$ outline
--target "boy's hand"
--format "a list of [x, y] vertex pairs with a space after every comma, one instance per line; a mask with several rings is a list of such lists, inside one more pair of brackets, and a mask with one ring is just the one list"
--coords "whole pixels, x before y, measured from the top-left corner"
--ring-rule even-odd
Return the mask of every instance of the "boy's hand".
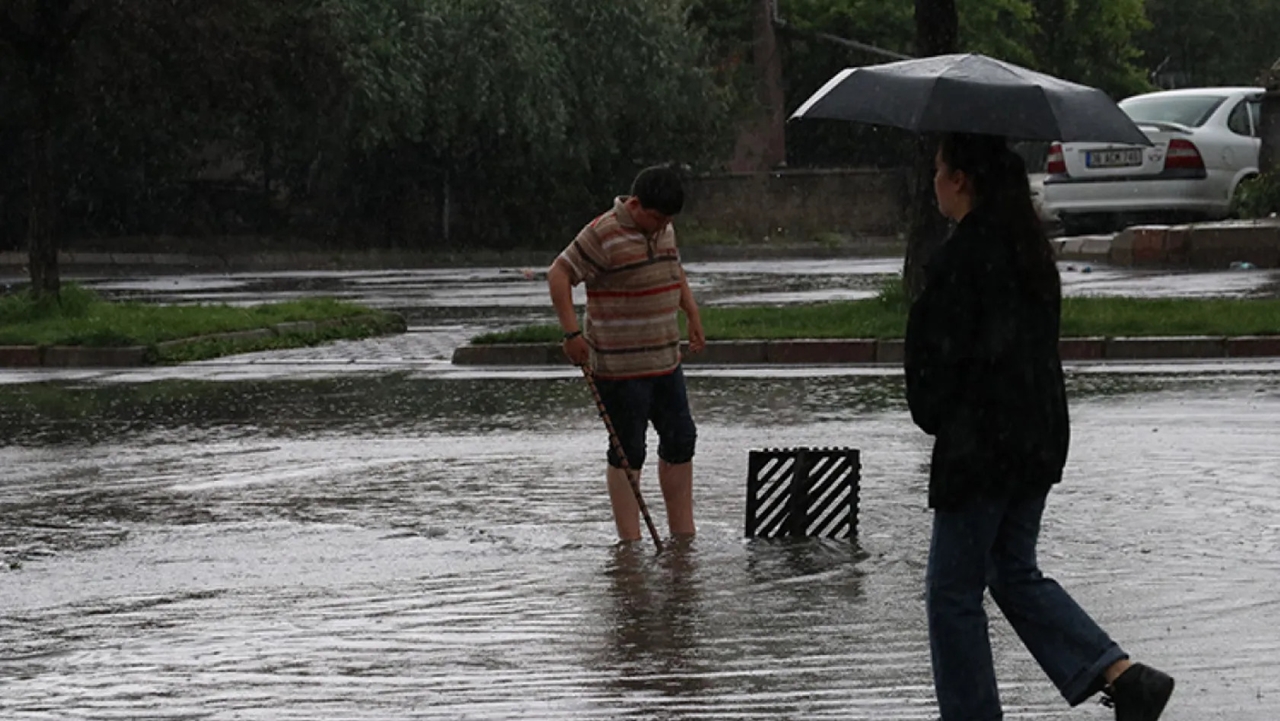
[[689, 348], [692, 353], [699, 353], [704, 349], [706, 344], [705, 335], [701, 321], [699, 316], [687, 317], [687, 327], [689, 342]]
[[562, 348], [565, 354], [574, 365], [583, 366], [589, 362], [590, 354], [590, 350], [588, 344], [580, 334], [572, 338], [564, 340], [562, 344]]

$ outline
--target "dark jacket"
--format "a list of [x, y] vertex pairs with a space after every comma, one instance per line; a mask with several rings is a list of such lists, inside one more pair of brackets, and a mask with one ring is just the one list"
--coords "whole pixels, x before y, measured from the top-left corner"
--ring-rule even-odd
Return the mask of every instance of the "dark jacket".
[[923, 431], [935, 436], [929, 482], [929, 504], [933, 509], [954, 507], [975, 496], [1021, 496], [1044, 493], [1061, 478], [1069, 443], [1069, 425], [1062, 368], [1058, 350], [1060, 297], [1042, 298], [1031, 292], [1016, 268], [1013, 245], [999, 219], [977, 209], [966, 216], [928, 264], [925, 289], [911, 307], [905, 342], [905, 367], [908, 402], [913, 420]]

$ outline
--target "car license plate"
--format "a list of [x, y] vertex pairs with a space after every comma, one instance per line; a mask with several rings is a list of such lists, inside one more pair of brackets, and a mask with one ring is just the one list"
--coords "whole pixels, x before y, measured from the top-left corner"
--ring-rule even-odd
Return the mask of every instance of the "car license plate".
[[1117, 150], [1091, 151], [1086, 153], [1086, 168], [1101, 168], [1134, 167], [1142, 165], [1142, 149], [1123, 149]]

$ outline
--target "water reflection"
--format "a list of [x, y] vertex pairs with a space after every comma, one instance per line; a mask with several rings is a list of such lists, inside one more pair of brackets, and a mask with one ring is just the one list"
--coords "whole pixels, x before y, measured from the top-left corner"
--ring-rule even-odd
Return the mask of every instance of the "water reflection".
[[605, 573], [609, 580], [608, 595], [609, 606], [604, 617], [605, 634], [600, 663], [612, 672], [611, 683], [622, 693], [652, 693], [667, 697], [695, 697], [710, 687], [706, 669], [700, 661], [699, 640], [708, 637], [708, 614], [696, 543], [676, 540], [669, 543], [662, 554], [655, 556], [651, 548], [641, 542], [614, 546]]
[[[856, 568], [856, 563], [868, 556], [856, 542], [801, 538], [782, 538], [778, 539], [753, 539], [748, 542], [747, 573], [752, 583], [766, 586], [781, 584], [793, 589], [807, 589], [816, 583], [825, 587], [833, 582], [842, 589], [842, 594], [857, 598], [861, 593], [861, 573]], [[798, 597], [797, 601], [804, 601], [804, 597]]]

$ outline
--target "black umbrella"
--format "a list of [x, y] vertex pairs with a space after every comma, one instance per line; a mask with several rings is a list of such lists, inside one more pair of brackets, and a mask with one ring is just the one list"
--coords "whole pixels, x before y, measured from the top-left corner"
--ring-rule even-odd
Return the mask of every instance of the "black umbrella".
[[836, 75], [794, 112], [791, 118], [839, 119], [897, 127], [918, 132], [956, 132], [998, 135], [1016, 139], [1056, 141], [1090, 141], [1150, 145], [1150, 141], [1104, 92], [978, 54], [952, 54], [846, 69]]

